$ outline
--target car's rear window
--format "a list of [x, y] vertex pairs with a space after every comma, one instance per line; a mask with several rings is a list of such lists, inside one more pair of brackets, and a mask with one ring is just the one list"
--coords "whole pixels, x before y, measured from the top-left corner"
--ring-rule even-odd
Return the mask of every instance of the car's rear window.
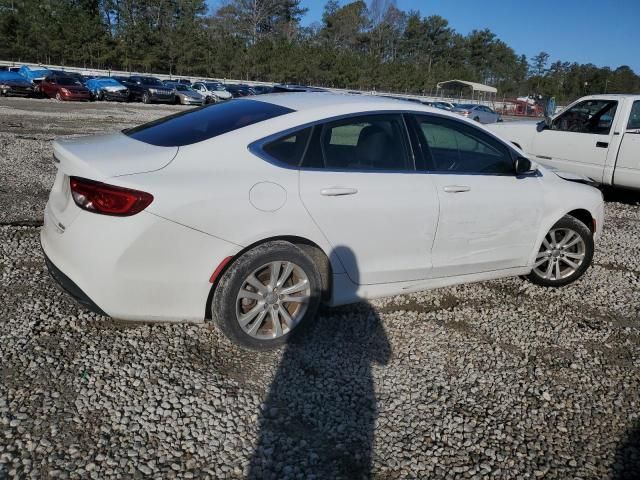
[[222, 103], [215, 104], [165, 117], [137, 127], [123, 130], [125, 134], [134, 139], [157, 146], [176, 147], [197, 143], [240, 128], [282, 115], [293, 112], [291, 109], [261, 101], [249, 100], [233, 100]]

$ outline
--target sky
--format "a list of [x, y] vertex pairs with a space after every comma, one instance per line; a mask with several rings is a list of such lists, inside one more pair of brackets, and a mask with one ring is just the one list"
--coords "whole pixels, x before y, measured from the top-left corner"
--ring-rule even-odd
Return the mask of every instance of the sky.
[[[424, 16], [440, 15], [449, 21], [451, 27], [463, 35], [475, 29], [489, 28], [518, 53], [532, 57], [541, 51], [549, 53], [551, 62], [558, 60], [582, 63], [592, 63], [601, 67], [608, 66], [615, 68], [621, 65], [627, 65], [640, 75], [640, 0], [397, 0], [397, 7], [404, 11], [417, 10]], [[325, 0], [302, 0], [302, 5], [309, 10], [303, 21], [304, 26], [321, 20]], [[342, 0], [341, 4], [350, 3], [346, 0]]]

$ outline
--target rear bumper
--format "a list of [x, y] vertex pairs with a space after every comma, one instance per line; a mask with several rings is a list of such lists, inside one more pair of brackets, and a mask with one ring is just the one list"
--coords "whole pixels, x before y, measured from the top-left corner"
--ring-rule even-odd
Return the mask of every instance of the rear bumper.
[[51, 276], [57, 283], [61, 289], [67, 293], [85, 308], [100, 315], [108, 316], [90, 297], [57, 267], [52, 262], [45, 253], [44, 256], [46, 265]]
[[210, 288], [209, 278], [222, 259], [236, 254], [240, 247], [145, 212], [129, 217], [110, 217], [78, 210], [74, 219], [67, 218], [65, 225], [55, 216], [49, 204], [45, 210], [45, 221], [41, 233], [41, 244], [49, 263], [56, 268], [49, 267], [59, 284], [83, 305], [95, 311], [95, 306], [105, 315], [122, 320], [203, 322]]

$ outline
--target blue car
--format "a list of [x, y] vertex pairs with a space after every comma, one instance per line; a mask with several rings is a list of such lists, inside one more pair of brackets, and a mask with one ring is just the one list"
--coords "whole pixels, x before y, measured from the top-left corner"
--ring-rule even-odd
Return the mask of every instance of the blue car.
[[101, 100], [129, 101], [129, 91], [127, 87], [123, 85], [117, 80], [111, 77], [98, 77], [87, 80], [85, 85], [87, 89], [89, 89], [95, 99]]
[[43, 68], [32, 68], [25, 65], [22, 65], [18, 71], [19, 74], [28, 81], [35, 84], [41, 81], [52, 73], [51, 70]]

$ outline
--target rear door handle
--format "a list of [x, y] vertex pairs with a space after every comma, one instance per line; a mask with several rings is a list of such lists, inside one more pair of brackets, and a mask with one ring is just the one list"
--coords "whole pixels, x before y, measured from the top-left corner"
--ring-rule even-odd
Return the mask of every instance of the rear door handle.
[[597, 142], [596, 145], [597, 148], [608, 148], [609, 144], [608, 142]]
[[471, 190], [471, 186], [461, 185], [450, 185], [444, 187], [444, 191], [448, 193], [458, 193], [467, 192]]
[[339, 196], [352, 195], [358, 193], [358, 191], [356, 188], [344, 187], [330, 187], [322, 189], [320, 192], [322, 196]]

